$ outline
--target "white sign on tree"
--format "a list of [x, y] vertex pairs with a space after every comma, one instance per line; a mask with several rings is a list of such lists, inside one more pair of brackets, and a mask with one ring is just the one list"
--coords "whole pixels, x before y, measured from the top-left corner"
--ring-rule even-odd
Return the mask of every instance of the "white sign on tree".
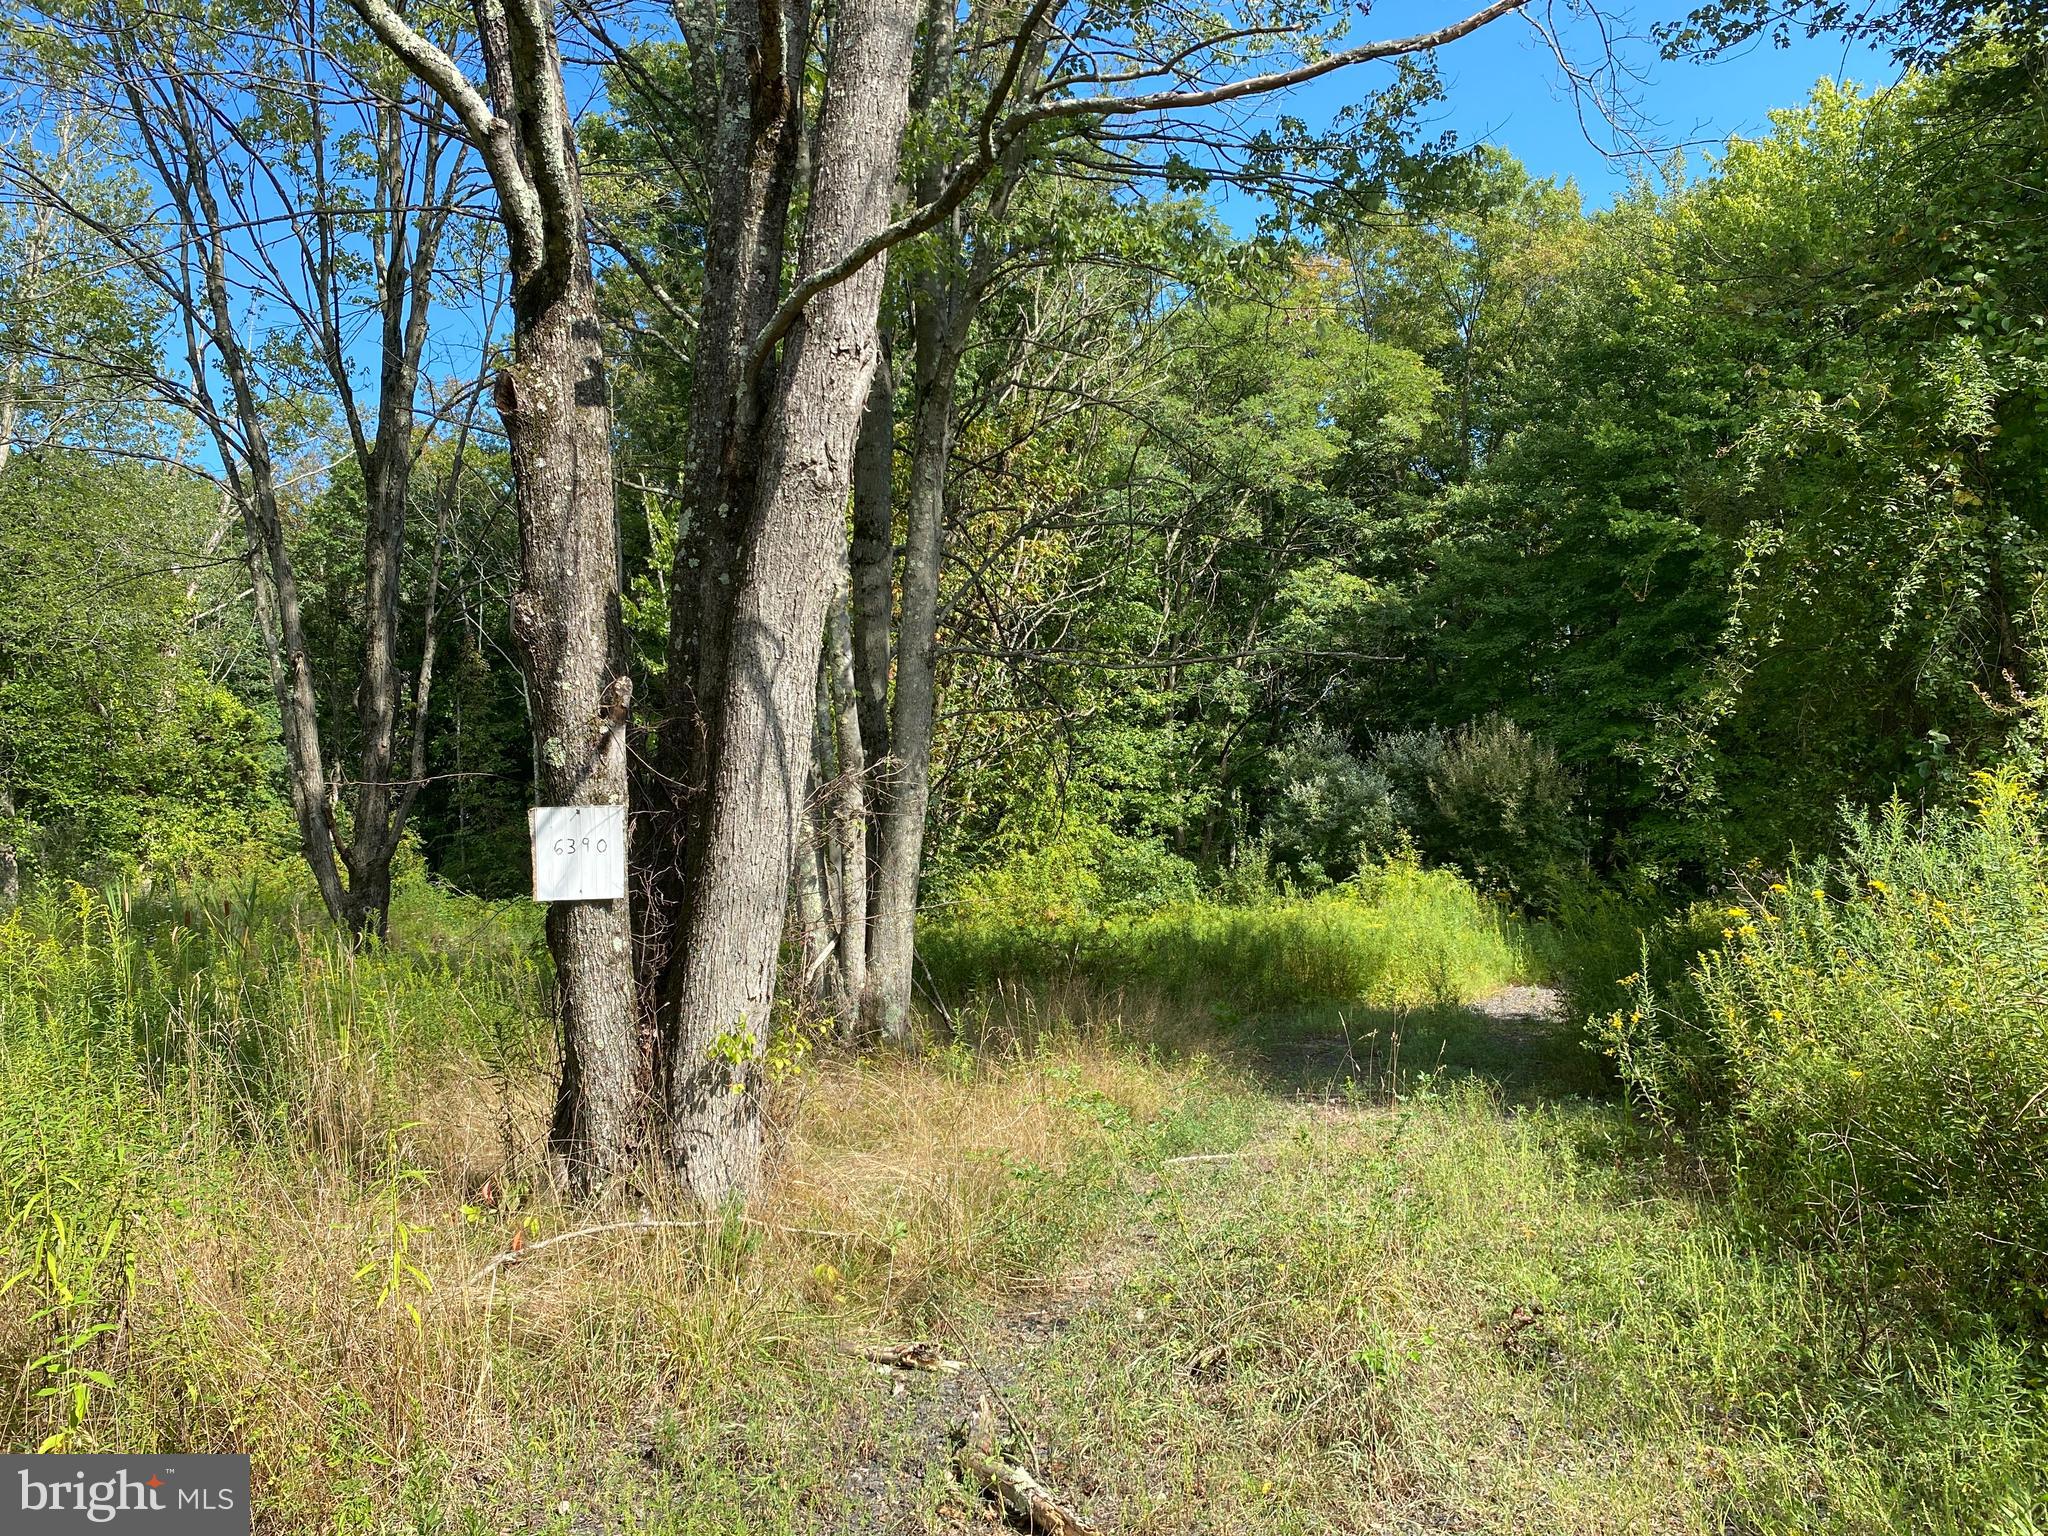
[[626, 890], [625, 808], [617, 804], [529, 808], [529, 820], [532, 844], [533, 899], [538, 902], [609, 900], [624, 897]]

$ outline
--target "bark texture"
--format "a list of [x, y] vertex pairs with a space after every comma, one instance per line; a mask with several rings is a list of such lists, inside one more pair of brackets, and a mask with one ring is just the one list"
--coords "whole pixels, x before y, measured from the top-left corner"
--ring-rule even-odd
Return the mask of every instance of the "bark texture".
[[[386, 0], [349, 0], [380, 40], [452, 108], [490, 173], [511, 250], [514, 363], [496, 379], [493, 394], [510, 445], [521, 546], [521, 584], [510, 605], [534, 727], [538, 792], [547, 804], [627, 804], [625, 737], [632, 693], [624, 665], [611, 456], [611, 410], [585, 225], [585, 207], [552, 12], [545, 0], [477, 0], [475, 14], [490, 96], [488, 102], [449, 56], [412, 28]], [[546, 930], [555, 969], [561, 1068], [550, 1146], [559, 1174], [577, 1192], [594, 1192], [613, 1182], [635, 1157], [643, 1103], [633, 1000], [632, 935], [628, 899], [552, 904]]]
[[648, 842], [658, 849], [643, 879], [639, 966], [640, 1000], [650, 1036], [661, 1042], [662, 1069], [674, 1040], [673, 1005], [683, 917], [701, 857], [706, 795], [721, 722], [715, 703], [727, 663], [745, 523], [756, 494], [760, 426], [775, 372], [748, 381], [743, 375], [748, 348], [777, 303], [803, 134], [801, 81], [809, 39], [809, 6], [770, 0], [731, 0], [719, 29], [717, 49], [705, 49], [704, 84], [715, 71], [720, 107], [710, 176], [705, 278], [695, 351], [681, 524], [669, 581], [670, 617], [658, 774], [647, 787]]
[[838, 893], [835, 911], [837, 957], [834, 1008], [843, 1037], [856, 1035], [860, 1003], [866, 987], [869, 884], [868, 810], [870, 785], [857, 688], [847, 567], [842, 562], [829, 609], [826, 629], [825, 686], [830, 707], [823, 722], [832, 728], [836, 775], [829, 787], [830, 840]]
[[[762, 1141], [762, 1070], [794, 845], [809, 764], [823, 626], [843, 536], [855, 435], [876, 357], [875, 325], [884, 269], [877, 261], [813, 298], [787, 336], [772, 413], [765, 424], [756, 495], [742, 533], [725, 667], [714, 694], [699, 849], [690, 884], [674, 985], [676, 1040], [666, 1087], [671, 1157], [687, 1189], [712, 1202], [748, 1192], [759, 1175]], [[823, 271], [888, 222], [909, 101], [909, 76], [917, 13], [910, 0], [845, 0], [835, 13], [813, 183], [800, 254], [801, 271]]]
[[877, 363], [861, 425], [855, 467], [850, 578], [851, 594], [852, 660], [860, 731], [867, 758], [878, 763], [888, 755], [888, 703], [894, 575], [893, 483], [894, 463], [894, 379], [886, 350]]
[[[625, 737], [632, 690], [624, 669], [610, 454], [610, 410], [587, 263], [567, 289], [517, 317], [514, 366], [498, 379], [497, 398], [510, 446], [521, 535], [521, 584], [511, 608], [529, 683], [541, 798], [550, 805], [624, 805], [627, 801]], [[625, 1168], [635, 1150], [640, 1094], [632, 988], [629, 904], [621, 900], [552, 903], [545, 928], [554, 964], [562, 1066], [550, 1138], [552, 1151], [572, 1188], [597, 1188]]]

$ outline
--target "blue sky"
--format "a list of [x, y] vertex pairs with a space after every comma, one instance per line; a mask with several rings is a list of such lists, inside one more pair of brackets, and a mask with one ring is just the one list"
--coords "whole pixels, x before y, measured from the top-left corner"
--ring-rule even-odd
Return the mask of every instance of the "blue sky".
[[[1899, 74], [1885, 51], [1847, 45], [1838, 37], [1796, 41], [1786, 50], [1760, 41], [1716, 62], [1664, 61], [1646, 35], [1652, 21], [1676, 16], [1694, 0], [1663, 10], [1607, 17], [1609, 32], [1625, 34], [1615, 50], [1632, 77], [1624, 80], [1634, 135], [1660, 153], [1682, 144], [1695, 174], [1731, 135], [1757, 136], [1768, 129], [1767, 111], [1801, 103], [1821, 77], [1853, 80], [1870, 88], [1890, 84]], [[1535, 175], [1576, 178], [1589, 208], [1608, 204], [1645, 160], [1588, 105], [1584, 118], [1555, 59], [1525, 19], [1509, 16], [1439, 52], [1448, 98], [1431, 110], [1431, 131], [1454, 130], [1464, 143], [1489, 142], [1509, 150]], [[1385, 76], [1367, 72], [1339, 72], [1291, 97], [1286, 110], [1314, 124]], [[1375, 35], [1395, 35], [1438, 25], [1453, 8], [1440, 0], [1396, 0], [1376, 7], [1364, 25]], [[1566, 54], [1581, 64], [1600, 56], [1600, 33], [1588, 18], [1568, 16], [1560, 3], [1550, 12]]]

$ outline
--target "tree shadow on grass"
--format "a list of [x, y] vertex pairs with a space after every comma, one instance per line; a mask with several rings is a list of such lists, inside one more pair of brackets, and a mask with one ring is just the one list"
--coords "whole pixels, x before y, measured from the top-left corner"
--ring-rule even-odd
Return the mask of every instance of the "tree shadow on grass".
[[1247, 1053], [1274, 1090], [1301, 1097], [1388, 1100], [1408, 1094], [1422, 1082], [1475, 1078], [1490, 1084], [1508, 1104], [1614, 1098], [1619, 1091], [1604, 1061], [1587, 1043], [1583, 1028], [1563, 1014], [1556, 993], [1544, 987], [1513, 987], [1478, 1002], [1391, 1009], [1335, 1003], [1245, 1019], [1240, 1026]]

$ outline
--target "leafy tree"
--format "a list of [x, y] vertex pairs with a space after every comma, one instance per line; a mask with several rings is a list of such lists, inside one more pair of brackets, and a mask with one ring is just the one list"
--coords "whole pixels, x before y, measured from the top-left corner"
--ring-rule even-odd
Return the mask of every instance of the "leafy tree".
[[218, 591], [211, 577], [221, 509], [200, 483], [171, 471], [102, 461], [65, 449], [17, 454], [0, 475], [0, 903], [14, 899], [19, 871], [74, 876], [118, 868], [185, 876], [233, 865], [251, 844], [281, 848], [289, 835], [285, 809], [275, 792], [275, 727], [210, 673], [219, 658], [195, 624], [197, 604]]

